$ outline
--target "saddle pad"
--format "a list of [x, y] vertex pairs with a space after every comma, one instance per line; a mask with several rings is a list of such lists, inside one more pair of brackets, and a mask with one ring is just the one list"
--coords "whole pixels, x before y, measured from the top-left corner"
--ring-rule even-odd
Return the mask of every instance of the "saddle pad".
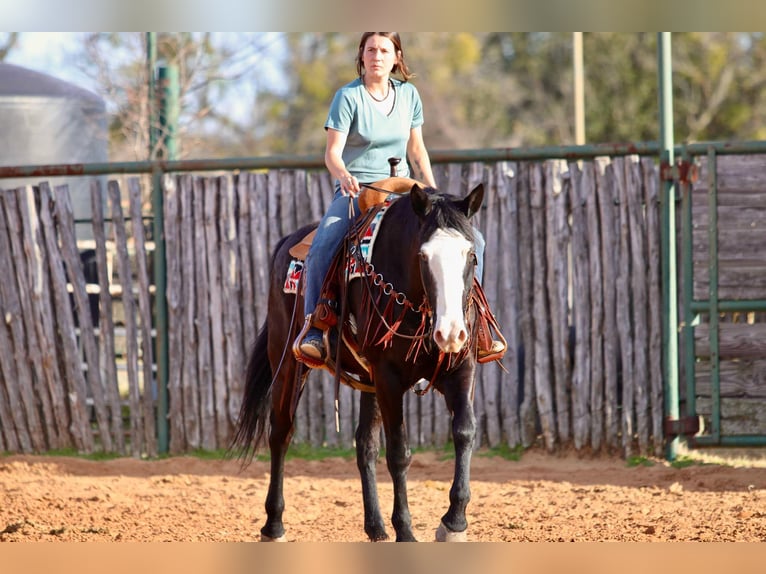
[[[360, 240], [360, 247], [364, 261], [370, 261], [375, 240], [382, 219], [390, 204], [393, 199], [386, 202], [382, 209], [377, 213], [368, 226]], [[289, 264], [283, 288], [283, 293], [297, 294], [297, 288], [304, 266], [304, 262], [299, 259], [293, 259]], [[349, 265], [347, 271], [347, 280], [362, 276], [362, 271], [357, 264], [357, 258], [350, 258]]]

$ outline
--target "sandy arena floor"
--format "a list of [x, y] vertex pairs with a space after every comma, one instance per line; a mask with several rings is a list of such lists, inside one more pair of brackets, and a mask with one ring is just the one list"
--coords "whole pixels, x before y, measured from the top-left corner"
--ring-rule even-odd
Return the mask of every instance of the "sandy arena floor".
[[[529, 451], [517, 462], [474, 455], [471, 480], [472, 498], [468, 511], [470, 541], [766, 541], [766, 468], [741, 468], [718, 464], [697, 465], [676, 469], [659, 460], [651, 466], [630, 467], [619, 458], [588, 458]], [[0, 457], [0, 541], [256, 541], [265, 516], [263, 505], [269, 477], [268, 463], [259, 461], [240, 472], [239, 462], [180, 457], [150, 462], [128, 458], [99, 462], [65, 457], [17, 456]], [[320, 461], [288, 460], [285, 485], [287, 538], [292, 541], [364, 541], [360, 484], [354, 461], [335, 458]], [[420, 541], [432, 541], [440, 516], [446, 511], [453, 464], [434, 453], [417, 453], [409, 474], [409, 498], [415, 533]], [[390, 514], [392, 497], [390, 480], [383, 460], [378, 464], [380, 494], [384, 517]]]

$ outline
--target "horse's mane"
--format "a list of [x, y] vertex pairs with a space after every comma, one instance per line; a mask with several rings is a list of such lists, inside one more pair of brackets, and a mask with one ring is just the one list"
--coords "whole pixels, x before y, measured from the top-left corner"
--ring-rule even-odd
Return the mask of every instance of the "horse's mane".
[[474, 242], [474, 236], [473, 227], [468, 218], [463, 212], [459, 210], [455, 203], [462, 199], [453, 195], [440, 192], [433, 188], [426, 188], [426, 191], [433, 203], [433, 207], [425, 219], [422, 229], [422, 233], [423, 237], [429, 237], [436, 229], [451, 229], [456, 231], [463, 235], [466, 239], [472, 243]]

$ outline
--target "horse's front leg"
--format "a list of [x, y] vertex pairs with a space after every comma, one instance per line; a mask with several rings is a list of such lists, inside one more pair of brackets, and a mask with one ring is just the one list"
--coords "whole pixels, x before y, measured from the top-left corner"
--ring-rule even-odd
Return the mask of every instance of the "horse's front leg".
[[362, 392], [360, 399], [360, 419], [356, 434], [356, 442], [357, 464], [361, 478], [364, 509], [364, 528], [366, 533], [371, 541], [378, 541], [387, 540], [388, 536], [380, 509], [377, 488], [376, 465], [378, 459], [380, 446], [380, 431], [381, 419], [376, 397], [374, 393]]
[[459, 377], [455, 378], [453, 383], [446, 385], [445, 397], [449, 410], [453, 413], [452, 432], [455, 449], [455, 465], [453, 481], [450, 491], [450, 505], [436, 533], [436, 541], [466, 541], [467, 522], [465, 514], [470, 497], [470, 467], [472, 452], [476, 431], [476, 423], [472, 398], [473, 374], [473, 368], [470, 368], [471, 375], [468, 379]]
[[388, 469], [392, 479], [394, 492], [394, 500], [392, 516], [392, 523], [396, 533], [396, 542], [416, 541], [411, 526], [411, 517], [408, 505], [407, 490], [407, 474], [411, 461], [411, 453], [408, 443], [407, 433], [403, 416], [403, 391], [389, 381], [397, 381], [396, 377], [390, 373], [388, 377], [382, 376], [376, 371], [374, 378], [376, 382], [376, 390], [380, 411], [383, 421], [386, 438], [386, 460]]

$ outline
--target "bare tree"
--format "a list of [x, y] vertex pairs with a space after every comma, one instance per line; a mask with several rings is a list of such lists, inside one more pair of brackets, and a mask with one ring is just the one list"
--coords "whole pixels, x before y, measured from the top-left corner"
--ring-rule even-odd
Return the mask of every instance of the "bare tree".
[[[278, 38], [268, 34], [157, 33], [157, 64], [175, 65], [179, 71], [180, 114], [177, 136], [179, 158], [202, 154], [208, 157], [215, 154], [210, 145], [222, 131], [238, 133], [238, 124], [232, 116], [231, 110], [225, 108], [225, 97], [230, 90], [244, 82], [255, 82], [259, 66]], [[148, 83], [146, 33], [96, 33], [85, 35], [81, 49], [70, 57], [84, 73], [96, 80], [110, 116], [110, 157], [114, 160], [145, 159], [149, 154]]]

